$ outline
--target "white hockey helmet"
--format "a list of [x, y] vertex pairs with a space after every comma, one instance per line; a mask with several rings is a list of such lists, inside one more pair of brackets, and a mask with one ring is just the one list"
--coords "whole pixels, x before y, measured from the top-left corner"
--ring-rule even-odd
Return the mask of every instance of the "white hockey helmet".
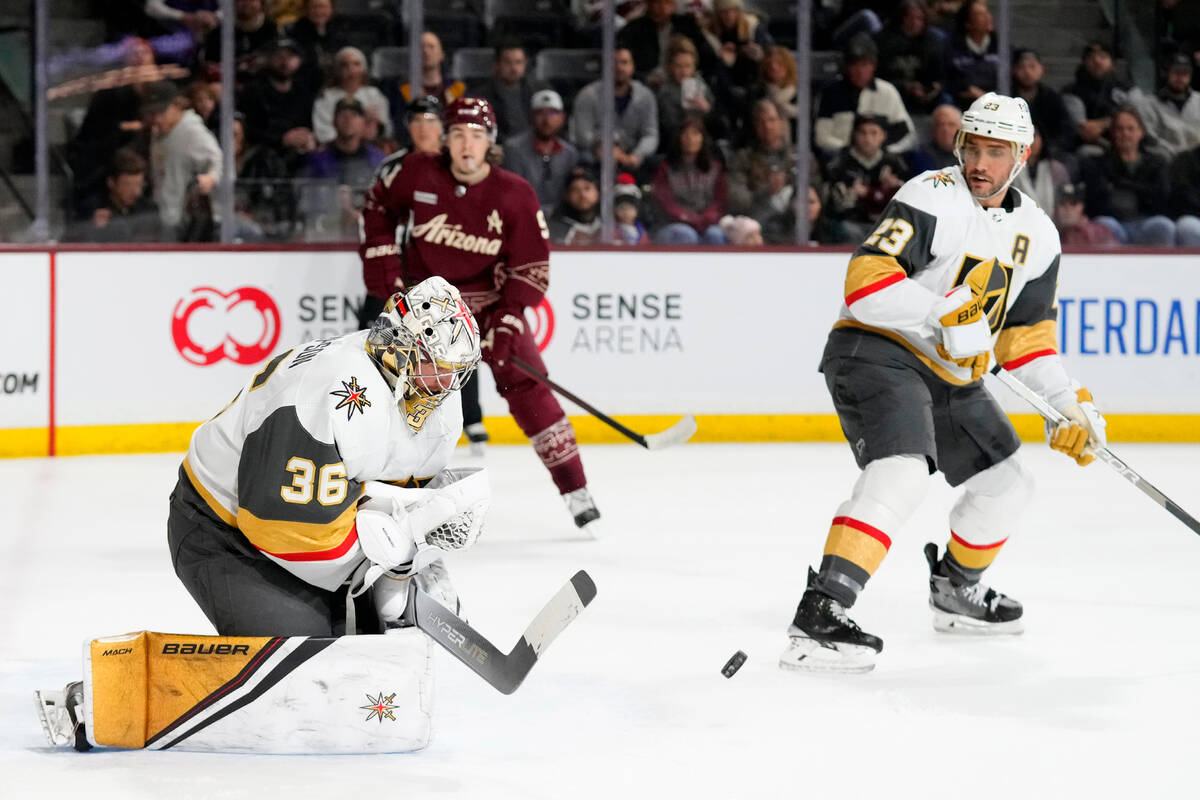
[[480, 357], [480, 334], [478, 324], [456, 288], [439, 275], [416, 284], [406, 292], [393, 294], [368, 332], [365, 348], [393, 389], [395, 398], [414, 430], [420, 430], [427, 416], [449, 394], [461, 388], [476, 367]]
[[961, 169], [963, 165], [962, 149], [968, 133], [1009, 142], [1013, 147], [1014, 164], [1007, 181], [988, 197], [1004, 192], [1023, 167], [1028, 156], [1029, 148], [1034, 138], [1034, 128], [1028, 105], [1024, 99], [988, 92], [974, 101], [963, 115], [961, 127], [956, 136], [954, 152]]

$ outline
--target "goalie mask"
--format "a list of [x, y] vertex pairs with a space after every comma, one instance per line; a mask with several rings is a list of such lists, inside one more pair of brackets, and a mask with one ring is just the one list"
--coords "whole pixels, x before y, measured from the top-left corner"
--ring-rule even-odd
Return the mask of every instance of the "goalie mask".
[[961, 170], [964, 164], [963, 149], [967, 135], [971, 134], [1009, 142], [1014, 156], [1014, 163], [1007, 180], [994, 192], [987, 197], [993, 197], [1004, 192], [1024, 166], [1034, 137], [1033, 123], [1026, 101], [1019, 97], [1011, 97], [989, 92], [978, 98], [963, 115], [961, 128], [956, 136], [954, 152]]
[[451, 393], [460, 389], [476, 367], [480, 356], [480, 338], [478, 325], [456, 289], [443, 278], [434, 276], [414, 286], [408, 292], [393, 294], [368, 332], [365, 347], [393, 391], [397, 403], [413, 431], [419, 431], [431, 412]]

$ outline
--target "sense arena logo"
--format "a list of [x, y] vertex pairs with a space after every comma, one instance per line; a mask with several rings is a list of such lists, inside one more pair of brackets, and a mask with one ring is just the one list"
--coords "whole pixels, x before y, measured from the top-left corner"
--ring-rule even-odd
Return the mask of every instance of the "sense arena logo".
[[176, 349], [185, 360], [197, 366], [208, 366], [226, 358], [238, 364], [249, 365], [259, 363], [273, 352], [280, 335], [280, 315], [277, 304], [268, 294], [259, 288], [244, 286], [225, 293], [211, 287], [197, 287], [177, 302], [172, 317], [171, 332]]
[[544, 296], [537, 306], [528, 308], [525, 316], [529, 326], [529, 330], [540, 352], [544, 352], [549, 345], [555, 331], [555, 317], [553, 308], [548, 300]]

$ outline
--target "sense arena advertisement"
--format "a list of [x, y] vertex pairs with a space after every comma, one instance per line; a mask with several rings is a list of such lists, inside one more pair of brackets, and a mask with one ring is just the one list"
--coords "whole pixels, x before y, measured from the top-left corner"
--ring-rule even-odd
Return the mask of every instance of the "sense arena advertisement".
[[[138, 449], [128, 431], [171, 425], [183, 432], [217, 412], [272, 354], [309, 339], [333, 337], [354, 329], [363, 287], [356, 253], [291, 251], [0, 253], [0, 276], [8, 289], [0, 300], [0, 455], [38, 454], [27, 445], [31, 430], [43, 441], [45, 429], [106, 431], [100, 451]], [[790, 438], [807, 438], [787, 421], [816, 418], [827, 435], [837, 436], [836, 420], [817, 363], [841, 299], [847, 253], [570, 251], [553, 253], [550, 292], [526, 317], [553, 379], [611, 415], [696, 415], [740, 420], [717, 438], [737, 439], [737, 431], [769, 426]], [[1200, 415], [1200, 255], [1064, 255], [1060, 283], [1060, 345], [1070, 372], [1088, 386], [1108, 415]], [[481, 373], [481, 400], [487, 417], [504, 418], [508, 413], [485, 368]], [[1009, 411], [1028, 414], [1019, 401], [1006, 396], [1001, 400]], [[569, 415], [583, 414], [564, 399]]]

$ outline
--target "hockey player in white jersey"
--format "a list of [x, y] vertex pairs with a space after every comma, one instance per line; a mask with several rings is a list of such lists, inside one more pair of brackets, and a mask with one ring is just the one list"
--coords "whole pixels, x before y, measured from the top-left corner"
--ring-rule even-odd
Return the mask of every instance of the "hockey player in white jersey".
[[[479, 504], [486, 504], [486, 484], [482, 475], [451, 492], [420, 490], [443, 471], [462, 430], [458, 391], [480, 359], [479, 328], [455, 287], [436, 276], [392, 297], [372, 328], [336, 338], [309, 342], [277, 355], [246, 383], [229, 406], [195, 431], [169, 506], [168, 537], [174, 570], [221, 636], [335, 636], [346, 632], [346, 584], [358, 595], [384, 572], [406, 577], [424, 546], [464, 547], [478, 534]], [[382, 619], [359, 618], [361, 632], [375, 632], [399, 616], [402, 593]], [[430, 532], [444, 533], [469, 514], [474, 524], [461, 529], [459, 540], [425, 541]]]
[[1010, 186], [1026, 160], [1034, 133], [1025, 100], [989, 93], [975, 101], [965, 115], [955, 148], [960, 166], [918, 175], [901, 188], [849, 262], [841, 313], [830, 334], [820, 367], [861, 473], [851, 493], [834, 514], [818, 571], [809, 569], [807, 585], [788, 631], [790, 644], [779, 662], [784, 669], [860, 672], [872, 669], [883, 640], [860, 629], [846, 614], [890, 548], [892, 538], [920, 504], [934, 470], [962, 491], [949, 516], [948, 542], [940, 558], [935, 543], [926, 545], [934, 628], [941, 632], [979, 634], [1020, 633], [1022, 605], [980, 582], [981, 576], [1019, 525], [1019, 516], [1033, 489], [1031, 477], [1015, 455], [1020, 443], [1010, 423], [982, 384], [993, 350], [997, 362], [1039, 393], [1071, 422], [1046, 432], [1051, 445], [1085, 465], [1094, 458], [1091, 449], [1105, 445], [1105, 423], [1087, 391], [1069, 378], [1057, 351], [1056, 294], [1061, 244], [1053, 223], [1031, 198]]

